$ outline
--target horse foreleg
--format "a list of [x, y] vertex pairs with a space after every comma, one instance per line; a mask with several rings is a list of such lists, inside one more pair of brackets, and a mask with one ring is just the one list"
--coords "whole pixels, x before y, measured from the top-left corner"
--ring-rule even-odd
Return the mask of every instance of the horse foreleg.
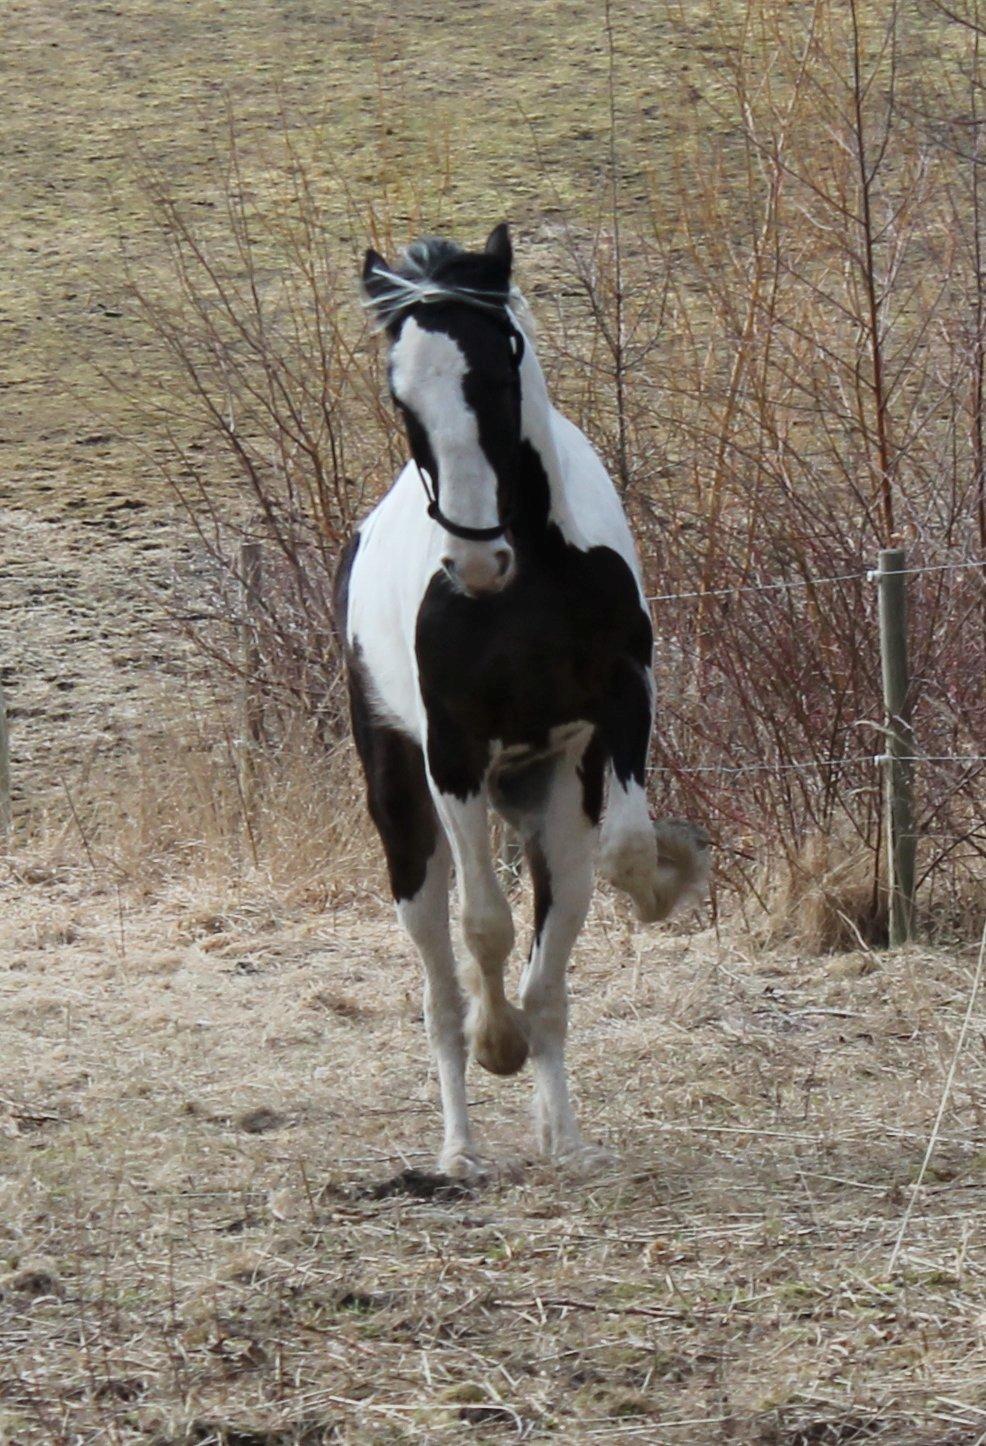
[[566, 969], [573, 944], [585, 920], [591, 896], [603, 757], [594, 742], [586, 751], [579, 769], [577, 756], [560, 760], [554, 773], [544, 813], [527, 835], [526, 850], [534, 891], [535, 933], [521, 988], [522, 1003], [529, 1025], [532, 1066], [535, 1078], [535, 1113], [541, 1150], [555, 1156], [584, 1156], [589, 1153], [581, 1136], [570, 1100], [564, 1058], [568, 1011]]
[[466, 1028], [473, 1057], [482, 1067], [500, 1076], [519, 1072], [527, 1058], [528, 1048], [524, 1016], [505, 999], [504, 969], [515, 939], [510, 907], [496, 877], [490, 845], [486, 798], [481, 792], [464, 800], [435, 790], [435, 803], [451, 843], [461, 898], [463, 936], [476, 968], [464, 975], [464, 981], [472, 997]]
[[602, 831], [600, 871], [607, 880], [632, 897], [639, 920], [649, 923], [664, 919], [685, 899], [702, 893], [711, 867], [706, 833], [688, 822], [667, 820], [655, 823], [651, 820], [645, 790], [646, 763], [653, 713], [653, 684], [649, 671], [627, 661], [619, 672], [609, 697], [601, 734], [612, 762], [613, 773]]
[[448, 904], [451, 858], [446, 839], [441, 835], [427, 866], [425, 881], [413, 898], [398, 901], [398, 916], [419, 951], [425, 974], [424, 1009], [426, 1028], [438, 1071], [444, 1126], [444, 1143], [437, 1167], [453, 1177], [469, 1177], [482, 1169], [473, 1147], [467, 1109], [465, 1075], [464, 1006], [450, 937]]
[[445, 1139], [438, 1166], [448, 1173], [461, 1176], [475, 1173], [479, 1165], [472, 1149], [465, 1086], [464, 1006], [456, 972], [449, 927], [450, 851], [435, 812], [421, 747], [400, 731], [372, 718], [359, 669], [351, 664], [349, 682], [355, 739], [366, 777], [368, 806], [384, 847], [393, 897], [399, 918], [417, 948], [425, 973], [425, 1021], [439, 1076]]

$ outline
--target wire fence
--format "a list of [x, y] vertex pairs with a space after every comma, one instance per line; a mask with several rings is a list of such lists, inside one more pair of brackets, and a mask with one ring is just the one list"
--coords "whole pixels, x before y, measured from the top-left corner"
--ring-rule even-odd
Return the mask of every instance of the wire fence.
[[986, 764], [986, 755], [905, 755], [875, 754], [848, 758], [816, 760], [782, 763], [753, 763], [746, 765], [705, 765], [694, 767], [659, 766], [649, 769], [650, 773], [693, 774], [709, 773], [720, 774], [743, 774], [757, 772], [810, 771], [815, 769], [884, 765], [894, 756], [896, 762], [914, 764], [935, 763]]
[[970, 561], [964, 562], [924, 565], [887, 570], [881, 574], [876, 568], [818, 578], [781, 580], [760, 584], [742, 584], [726, 588], [714, 589], [700, 589], [688, 591], [650, 595], [645, 599], [650, 603], [705, 598], [730, 597], [740, 594], [809, 589], [814, 587], [855, 581], [864, 582], [875, 581], [881, 576], [902, 576], [945, 571], [954, 571], [986, 568], [986, 561]]
[[[906, 578], [950, 573], [983, 582], [984, 558], [911, 564], [899, 548], [881, 552], [878, 566], [648, 594], [647, 602], [657, 608], [658, 634], [666, 640], [665, 662], [668, 684], [667, 728], [658, 733], [659, 756], [648, 775], [682, 785], [674, 806], [714, 812], [722, 819], [724, 845], [733, 832], [794, 829], [783, 844], [790, 859], [811, 826], [825, 833], [840, 812], [850, 821], [857, 838], [869, 840], [877, 860], [884, 846], [890, 863], [891, 939], [907, 937], [914, 894], [914, 851], [918, 837], [952, 841], [939, 855], [944, 860], [958, 844], [970, 844], [972, 856], [986, 856], [986, 809], [976, 799], [986, 755], [977, 745], [986, 735], [968, 709], [968, 685], [981, 639], [955, 646], [976, 613], [955, 613], [944, 646], [934, 621], [938, 589], [914, 591], [916, 676], [909, 679]], [[789, 594], [806, 598], [805, 638], [827, 626], [830, 653], [849, 669], [857, 707], [835, 727], [840, 702], [825, 690], [831, 679], [823, 652], [801, 646], [801, 611], [783, 610], [781, 627], [772, 622], [773, 607]], [[952, 669], [958, 664], [967, 691], [965, 713], [944, 731]], [[915, 697], [928, 700], [928, 752], [917, 746], [910, 719]], [[821, 587], [843, 589], [846, 601], [814, 617], [810, 595]], [[866, 725], [880, 732], [879, 752], [861, 752], [852, 746], [851, 729]], [[911, 798], [921, 770], [945, 770], [934, 787], [921, 786], [923, 801], [919, 822]], [[706, 792], [701, 780], [750, 779], [747, 791]], [[661, 605], [696, 603], [677, 630], [668, 626]], [[729, 602], [765, 596], [765, 607], [733, 612]], [[778, 686], [762, 688], [765, 667], [778, 666]], [[736, 662], [744, 648], [753, 649], [751, 667]], [[727, 605], [706, 614], [700, 606], [712, 600]], [[865, 589], [877, 583], [872, 611]], [[893, 917], [903, 893], [907, 908]], [[879, 699], [880, 718], [870, 711]]]
[[[950, 572], [986, 569], [986, 560], [967, 561], [916, 565], [882, 570], [874, 568], [807, 579], [776, 580], [757, 584], [741, 584], [725, 588], [691, 590], [648, 595], [646, 600], [651, 603], [734, 597], [743, 594], [758, 594], [812, 589], [816, 587], [851, 582], [873, 582], [882, 577], [908, 576], [940, 572]], [[656, 766], [648, 770], [650, 774], [743, 774], [759, 772], [796, 772], [887, 764], [893, 755], [897, 762], [912, 764], [986, 764], [986, 755], [976, 754], [926, 755], [916, 754], [907, 756], [879, 753], [848, 758], [815, 759], [783, 763], [761, 762], [739, 765], [703, 765], [696, 767]]]

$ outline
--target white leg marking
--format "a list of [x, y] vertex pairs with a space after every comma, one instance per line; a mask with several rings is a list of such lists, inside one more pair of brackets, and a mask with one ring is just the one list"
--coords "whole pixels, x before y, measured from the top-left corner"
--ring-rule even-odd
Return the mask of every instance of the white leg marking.
[[604, 877], [616, 887], [630, 894], [637, 907], [638, 916], [643, 919], [656, 919], [654, 894], [658, 865], [656, 840], [643, 788], [632, 780], [625, 786], [613, 776], [602, 829], [600, 868]]
[[505, 1075], [517, 1072], [524, 1064], [528, 1051], [525, 1017], [507, 1001], [504, 989], [504, 968], [514, 942], [514, 928], [509, 904], [497, 880], [491, 853], [486, 800], [481, 794], [464, 801], [435, 792], [436, 809], [446, 827], [454, 856], [462, 906], [462, 924], [465, 941], [477, 968], [464, 978], [472, 998], [467, 1024], [467, 1033], [475, 1060], [493, 1073]]
[[684, 899], [699, 897], [703, 892], [710, 870], [708, 838], [702, 829], [683, 821], [666, 820], [656, 824], [650, 820], [644, 789], [632, 780], [626, 787], [613, 777], [602, 832], [600, 867], [602, 874], [615, 886], [631, 895], [640, 921], [649, 923], [665, 919]]
[[[544, 816], [529, 844], [536, 886], [544, 897], [550, 890], [550, 901], [524, 973], [521, 990], [524, 1011], [529, 1023], [531, 1056], [535, 1082], [535, 1119], [540, 1149], [555, 1156], [584, 1158], [586, 1151], [570, 1100], [564, 1058], [568, 1014], [566, 968], [571, 949], [585, 919], [591, 896], [596, 829], [583, 811], [583, 788], [576, 770], [579, 754], [559, 760]], [[537, 869], [542, 870], [542, 881], [537, 880]]]
[[451, 860], [447, 840], [440, 835], [435, 852], [428, 863], [425, 880], [417, 895], [396, 905], [399, 918], [419, 951], [425, 973], [424, 1007], [426, 1027], [438, 1070], [444, 1125], [444, 1144], [438, 1163], [439, 1169], [452, 1176], [467, 1177], [480, 1173], [480, 1163], [473, 1149], [466, 1099], [465, 1076], [464, 1005], [457, 977], [449, 929], [448, 897]]

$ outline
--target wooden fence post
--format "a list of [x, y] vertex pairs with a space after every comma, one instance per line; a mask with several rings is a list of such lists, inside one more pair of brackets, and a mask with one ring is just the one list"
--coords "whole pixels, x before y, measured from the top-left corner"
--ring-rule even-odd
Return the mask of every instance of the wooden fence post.
[[256, 542], [244, 542], [240, 544], [239, 561], [243, 613], [240, 630], [242, 681], [240, 733], [240, 784], [248, 828], [252, 820], [256, 793], [257, 753], [262, 734], [262, 697], [259, 680], [260, 659], [257, 624], [259, 619], [262, 582], [262, 560], [261, 545]]
[[9, 741], [6, 708], [2, 684], [0, 684], [0, 844], [5, 844], [9, 839], [12, 821], [10, 768], [9, 759]]
[[880, 647], [886, 727], [884, 761], [890, 903], [889, 918], [889, 945], [896, 948], [911, 939], [913, 925], [916, 841], [913, 818], [912, 781], [915, 746], [908, 693], [907, 627], [905, 573], [906, 555], [903, 549], [881, 549], [878, 562]]

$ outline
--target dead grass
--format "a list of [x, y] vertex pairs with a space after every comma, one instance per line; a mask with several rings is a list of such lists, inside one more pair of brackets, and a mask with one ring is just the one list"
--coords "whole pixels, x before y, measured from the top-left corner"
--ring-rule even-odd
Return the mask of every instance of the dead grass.
[[[0, 298], [6, 328], [3, 520], [14, 603], [4, 610], [3, 676], [12, 706], [18, 845], [0, 885], [0, 1442], [222, 1443], [492, 1439], [974, 1443], [986, 1429], [983, 1381], [983, 1016], [980, 1002], [894, 1277], [886, 1269], [924, 1152], [965, 1009], [974, 960], [968, 947], [878, 955], [858, 946], [831, 958], [739, 947], [707, 933], [638, 932], [602, 897], [575, 957], [572, 1063], [586, 1124], [620, 1154], [621, 1166], [589, 1180], [572, 1179], [529, 1156], [528, 1082], [473, 1078], [475, 1118], [503, 1171], [475, 1193], [436, 1190], [428, 1175], [440, 1125], [423, 1036], [417, 969], [381, 895], [349, 755], [290, 734], [267, 768], [254, 861], [236, 785], [228, 699], [187, 655], [154, 599], [197, 606], [203, 559], [160, 479], [161, 453], [96, 378], [144, 346], [135, 318], [119, 306], [118, 243], [152, 277], [162, 260], [134, 181], [133, 139], [217, 241], [222, 86], [232, 84], [253, 187], [262, 192], [277, 83], [323, 187], [342, 161], [359, 197], [378, 198], [387, 247], [426, 219], [469, 237], [509, 209], [542, 307], [558, 293], [561, 217], [595, 215], [607, 121], [600, 16], [589, 7], [500, 3], [471, 11], [450, 72], [445, 7], [347, 9], [202, 0], [90, 8], [21, 0], [8, 16], [9, 102], [0, 119], [12, 180], [0, 212], [13, 244]], [[620, 36], [624, 205], [674, 207], [675, 144], [684, 132], [728, 170], [742, 150], [707, 49], [708, 6], [636, 7]], [[814, 945], [846, 943], [827, 898], [796, 895]], [[326, 227], [335, 255], [363, 244], [339, 189]], [[497, 94], [486, 97], [492, 51], [504, 57]]]
[[874, 850], [846, 837], [845, 832], [834, 827], [829, 834], [817, 835], [773, 870], [774, 877], [766, 880], [764, 887], [771, 902], [759, 937], [768, 948], [784, 943], [793, 944], [811, 955], [886, 945], [888, 932], [888, 910], [886, 890], [874, 878]]
[[35, 883], [9, 881], [0, 948], [0, 1050], [3, 1054], [0, 1285], [0, 1437], [25, 1441], [283, 1442], [492, 1439], [974, 1442], [986, 1424], [980, 1362], [986, 1316], [983, 1282], [983, 1016], [980, 1004], [895, 1276], [886, 1267], [937, 1107], [975, 966], [970, 951], [748, 957], [710, 935], [633, 931], [609, 897], [601, 897], [575, 958], [573, 1068], [588, 1130], [620, 1153], [618, 1169], [581, 1181], [533, 1160], [527, 1126], [528, 1081], [472, 1080], [481, 1139], [504, 1168], [488, 1186], [466, 1193], [376, 1187], [408, 1168], [430, 1169], [439, 1125], [410, 950], [372, 895], [320, 913], [241, 870], [218, 884], [162, 883], [151, 897], [122, 896], [66, 869]]

